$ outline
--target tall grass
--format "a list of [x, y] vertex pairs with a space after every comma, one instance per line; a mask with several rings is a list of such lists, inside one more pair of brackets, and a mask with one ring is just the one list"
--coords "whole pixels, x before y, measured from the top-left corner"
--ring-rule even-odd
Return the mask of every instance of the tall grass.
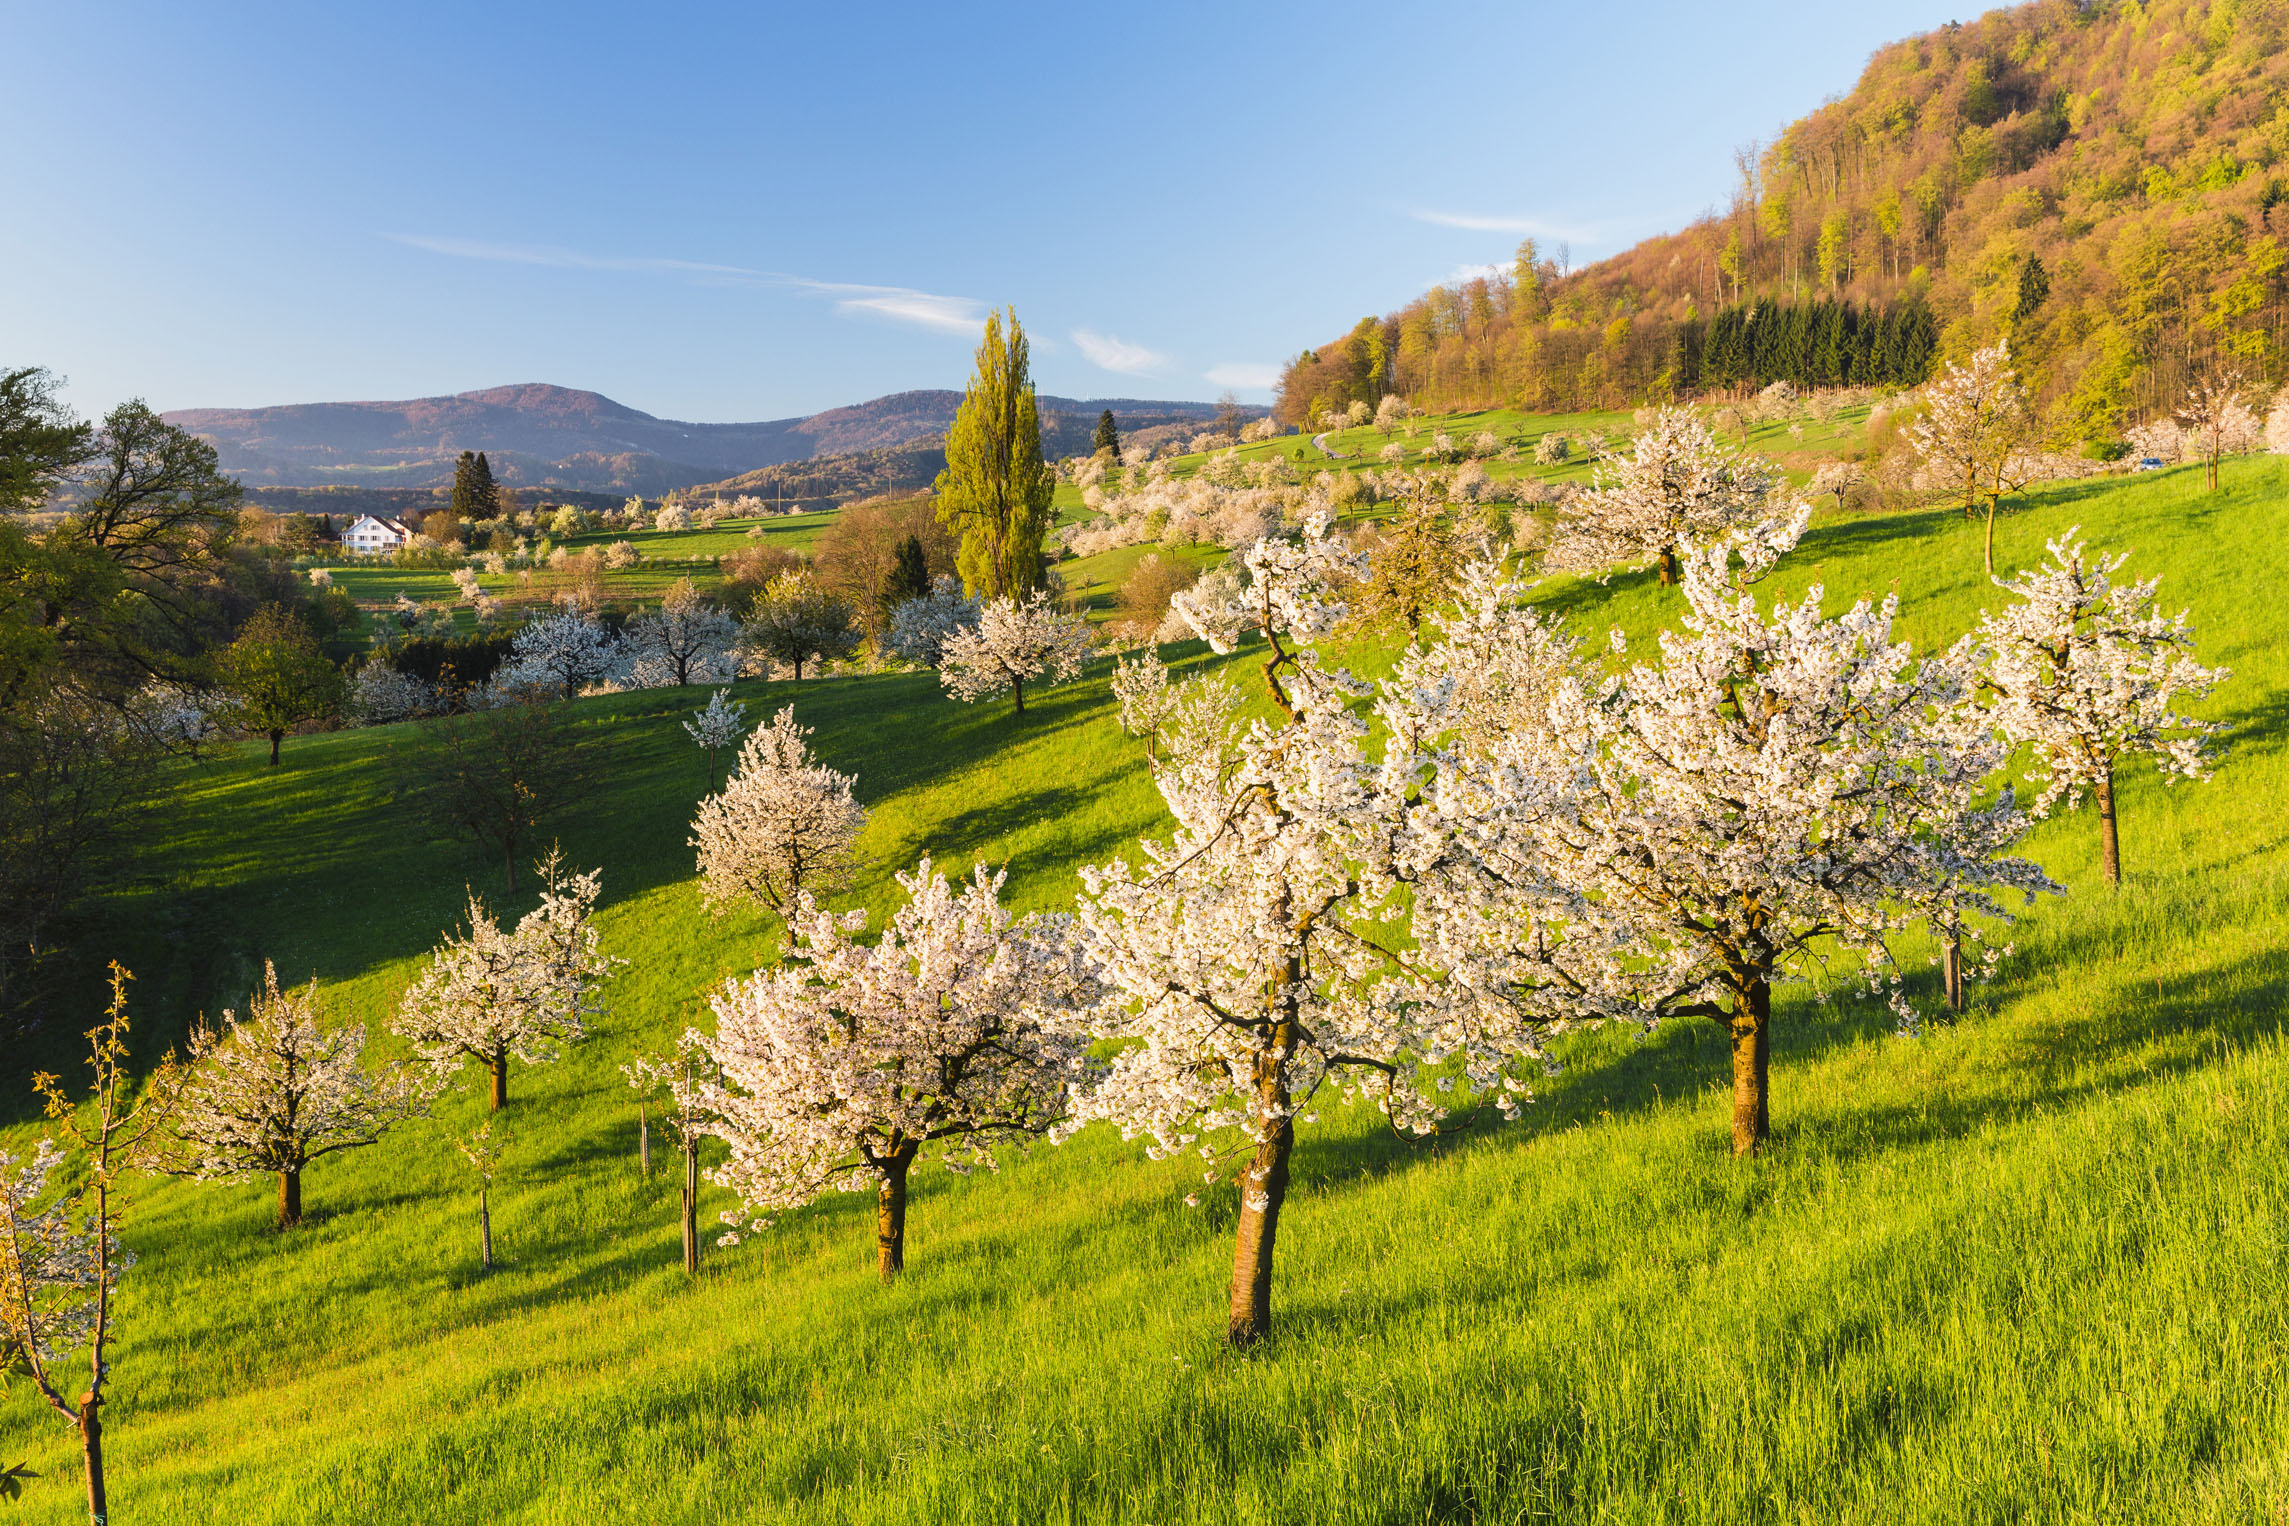
[[[152, 1184], [135, 1218], [110, 1433], [120, 1522], [1120, 1522], [2248, 1520], [2289, 1510], [2289, 1152], [2283, 726], [2289, 678], [2272, 601], [2289, 524], [2289, 468], [2246, 461], [2210, 496], [2191, 471], [2054, 491], [2002, 523], [1997, 565], [2024, 566], [2073, 521], [2194, 609], [2204, 659], [2236, 670], [2210, 708], [2238, 728], [2215, 784], [2164, 788], [2140, 769], [2122, 787], [2126, 886], [2104, 889], [2087, 816], [2042, 827], [2030, 850], [2072, 889], [2016, 929], [2018, 952], [1961, 1023], [1902, 1040], [1874, 1003], [1787, 990], [1779, 1006], [1773, 1149], [1752, 1164], [1727, 1158], [1723, 1040], [1704, 1024], [1581, 1036], [1522, 1123], [1409, 1150], [1340, 1108], [1305, 1134], [1280, 1251], [1276, 1339], [1244, 1356], [1218, 1344], [1233, 1209], [1228, 1187], [1187, 1211], [1192, 1174], [1098, 1131], [975, 1179], [918, 1175], [904, 1283], [873, 1284], [867, 1203], [832, 1200], [680, 1276], [672, 1183], [637, 1175], [632, 1103], [615, 1067], [694, 1017], [708, 983], [771, 953], [767, 923], [700, 912], [682, 834], [704, 770], [661, 691], [579, 703], [606, 784], [561, 833], [574, 862], [605, 867], [607, 946], [633, 959], [590, 1043], [515, 1080], [507, 1176], [493, 1194], [502, 1269], [477, 1273], [474, 1188], [445, 1140], [480, 1117], [481, 1095], [453, 1095], [436, 1120], [311, 1172], [309, 1228], [273, 1232], [265, 1188]], [[344, 1013], [379, 1021], [470, 882], [497, 891], [499, 870], [470, 848], [428, 840], [395, 804], [388, 730], [301, 740], [274, 771], [247, 753], [206, 768], [108, 920], [153, 1036], [247, 991], [266, 956], [291, 980], [315, 970]], [[832, 764], [857, 771], [879, 870], [851, 899], [881, 911], [891, 871], [920, 854], [1009, 862], [1020, 906], [1067, 901], [1077, 870], [1161, 820], [1137, 745], [1116, 735], [1101, 669], [1027, 710], [952, 705], [922, 675], [741, 688], [761, 709], [792, 701]], [[1833, 604], [1898, 585], [1918, 644], [1949, 640], [1999, 596], [1980, 576], [1978, 527], [1944, 512], [1824, 523], [1776, 574], [1772, 594], [1824, 581]], [[40, 1470], [25, 1522], [75, 1518], [71, 1437], [16, 1393], [0, 1404], [0, 1456]], [[1536, 595], [1593, 637], [1618, 624], [1640, 652], [1677, 605], [1646, 577], [1545, 584]]]

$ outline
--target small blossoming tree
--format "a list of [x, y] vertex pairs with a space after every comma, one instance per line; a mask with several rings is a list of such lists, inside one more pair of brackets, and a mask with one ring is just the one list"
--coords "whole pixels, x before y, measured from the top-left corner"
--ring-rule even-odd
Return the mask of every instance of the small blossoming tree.
[[1058, 611], [1046, 591], [1037, 591], [1021, 600], [1003, 598], [987, 603], [974, 630], [956, 632], [943, 642], [939, 673], [942, 684], [957, 699], [974, 702], [1005, 690], [1012, 692], [1016, 713], [1023, 714], [1026, 682], [1065, 681], [1078, 674], [1090, 654], [1092, 639], [1085, 619]]
[[448, 937], [404, 996], [392, 1029], [409, 1040], [440, 1081], [473, 1060], [489, 1069], [493, 1111], [507, 1106], [509, 1060], [538, 1065], [560, 1058], [563, 1047], [586, 1036], [585, 1020], [599, 1010], [597, 991], [619, 961], [603, 954], [593, 916], [601, 873], [569, 874], [554, 851], [537, 865], [544, 887], [541, 904], [508, 929], [500, 925], [473, 891], [469, 898], [467, 931]]
[[744, 734], [744, 703], [731, 701], [729, 687], [722, 687], [713, 691], [707, 705], [695, 711], [692, 720], [683, 722], [683, 728], [708, 758], [708, 791], [713, 793], [716, 756], [723, 749], [738, 743]]
[[315, 979], [306, 987], [281, 991], [272, 965], [266, 962], [263, 988], [254, 997], [244, 1020], [226, 1010], [221, 1028], [201, 1027], [191, 1035], [189, 1064], [168, 1172], [207, 1181], [275, 1175], [278, 1189], [277, 1222], [282, 1229], [302, 1220], [302, 1175], [311, 1162], [338, 1151], [372, 1145], [389, 1127], [426, 1109], [426, 1090], [400, 1066], [369, 1071], [361, 1061], [367, 1033], [362, 1025], [323, 1027]]
[[941, 664], [945, 642], [957, 634], [976, 629], [980, 616], [979, 602], [963, 593], [958, 580], [948, 574], [939, 576], [928, 593], [905, 601], [893, 609], [886, 642], [896, 657], [936, 669]]
[[[117, 1240], [123, 1180], [150, 1161], [177, 1103], [180, 1082], [171, 1054], [138, 1091], [128, 1070], [126, 987], [129, 972], [113, 964], [111, 1006], [90, 1035], [91, 1097], [76, 1105], [51, 1073], [32, 1078], [54, 1132], [25, 1155], [0, 1151], [0, 1373], [22, 1373], [42, 1400], [80, 1433], [91, 1526], [102, 1526], [108, 1518], [102, 1411], [112, 1370], [108, 1355], [118, 1282], [135, 1261]], [[85, 1387], [65, 1376], [65, 1359], [84, 1346], [87, 1360]], [[66, 1165], [79, 1184], [60, 1195], [49, 1195], [51, 1177]]]
[[743, 744], [737, 766], [721, 792], [701, 800], [689, 844], [697, 850], [703, 902], [719, 913], [746, 901], [776, 912], [786, 912], [803, 892], [826, 896], [848, 887], [856, 871], [855, 844], [868, 815], [853, 797], [854, 777], [816, 763], [808, 748], [811, 729], [797, 724], [792, 707], [782, 707], [769, 726], [759, 726]]
[[1677, 581], [1679, 544], [1716, 538], [1758, 515], [1778, 478], [1766, 462], [1723, 445], [1696, 413], [1685, 407], [1656, 408], [1649, 427], [1634, 438], [1632, 449], [1599, 468], [1595, 490], [1578, 498], [1552, 544], [1547, 559], [1550, 567], [1577, 572], [1655, 564], [1664, 587]]
[[659, 607], [641, 611], [629, 621], [624, 638], [631, 684], [640, 688], [726, 683], [737, 675], [736, 649], [741, 631], [736, 620], [702, 596], [688, 577], [673, 584]]
[[2013, 489], [2014, 467], [2024, 465], [2033, 428], [2025, 394], [2010, 366], [2007, 342], [1975, 352], [1967, 366], [1950, 365], [1946, 375], [1924, 387], [1925, 415], [1911, 429], [1909, 438], [1930, 472], [1960, 492], [1964, 515], [1969, 519], [1980, 496], [1987, 498], [1985, 570], [1993, 573], [1993, 528], [2001, 495]]
[[730, 1159], [714, 1175], [754, 1213], [793, 1210], [831, 1190], [876, 1192], [878, 1271], [886, 1282], [902, 1271], [909, 1170], [924, 1149], [940, 1146], [951, 1169], [993, 1168], [995, 1143], [1045, 1133], [1066, 1117], [1068, 1088], [1081, 1068], [1086, 1044], [1061, 1018], [1094, 993], [1060, 917], [1013, 919], [997, 900], [1003, 877], [980, 868], [959, 892], [925, 860], [898, 879], [907, 898], [873, 947], [855, 940], [865, 914], [831, 915], [803, 894], [790, 915], [791, 948], [781, 965], [729, 983], [712, 998], [717, 1030], [696, 1040], [722, 1078], [678, 1081], [679, 1092], [729, 1147]]
[[1981, 680], [1996, 698], [1991, 719], [2007, 738], [2034, 746], [2042, 789], [2032, 808], [2045, 816], [2062, 800], [2073, 810], [2086, 790], [2096, 797], [2100, 823], [2102, 869], [2111, 884], [2121, 880], [2113, 775], [2119, 762], [2137, 754], [2152, 754], [2164, 778], [2208, 779], [2213, 757], [2211, 741], [2223, 724], [2192, 719], [2174, 709], [2181, 697], [2203, 697], [2230, 673], [2197, 665], [2186, 611], [2165, 618], [2155, 597], [2159, 580], [2115, 583], [2128, 553], [2092, 558], [2073, 527], [2047, 544], [2049, 563], [2014, 580], [1994, 580], [2019, 601], [1983, 619], [1977, 635], [1988, 654]]

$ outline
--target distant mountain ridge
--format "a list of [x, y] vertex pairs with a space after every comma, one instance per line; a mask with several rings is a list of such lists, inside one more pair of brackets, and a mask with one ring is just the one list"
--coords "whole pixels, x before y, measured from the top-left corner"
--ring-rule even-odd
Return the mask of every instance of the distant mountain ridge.
[[[497, 476], [519, 485], [592, 491], [656, 493], [731, 478], [783, 463], [928, 444], [943, 436], [962, 398], [959, 391], [940, 389], [901, 392], [807, 416], [750, 423], [704, 424], [657, 418], [594, 392], [545, 384], [523, 384], [413, 400], [298, 404], [248, 409], [186, 409], [167, 412], [166, 420], [213, 443], [225, 469], [255, 487], [361, 486], [424, 489], [450, 483], [454, 461], [463, 450], [485, 450]], [[1083, 450], [1100, 411], [1110, 407], [1123, 431], [1206, 421], [1216, 413], [1216, 404], [1119, 398], [1078, 400], [1044, 396], [1044, 445], [1053, 456]]]

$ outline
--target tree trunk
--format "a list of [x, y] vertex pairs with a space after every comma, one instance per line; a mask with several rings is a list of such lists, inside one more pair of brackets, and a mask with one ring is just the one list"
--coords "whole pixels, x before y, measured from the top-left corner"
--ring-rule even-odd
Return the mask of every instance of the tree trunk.
[[1990, 497], [1986, 519], [1984, 549], [1984, 563], [1986, 573], [1992, 577], [1994, 570], [1993, 545], [1994, 531], [1999, 495]]
[[640, 1171], [642, 1178], [648, 1181], [651, 1168], [651, 1151], [648, 1127], [648, 1119], [640, 1103], [639, 1114], [639, 1149]]
[[488, 1272], [493, 1269], [494, 1262], [489, 1212], [489, 1188], [481, 1187], [480, 1204], [481, 1268]]
[[1023, 679], [1013, 677], [1012, 684], [1015, 703], [1015, 711], [1018, 715], [1024, 712], [1023, 691]]
[[893, 1282], [903, 1269], [903, 1245], [909, 1168], [919, 1146], [910, 1143], [899, 1147], [882, 1165], [882, 1177], [878, 1199], [878, 1269], [881, 1280], [886, 1284]]
[[[687, 1275], [696, 1277], [699, 1267], [699, 1237], [697, 1204], [699, 1183], [699, 1168], [696, 1138], [687, 1137], [683, 1143], [683, 1179], [681, 1197], [681, 1225], [684, 1265]], [[903, 1177], [901, 1183], [900, 1212], [903, 1213]]]
[[1663, 547], [1658, 560], [1658, 581], [1660, 586], [1665, 587], [1673, 586], [1677, 581], [1678, 569], [1675, 547]]
[[508, 1057], [505, 1052], [495, 1053], [490, 1062], [491, 1091], [490, 1110], [496, 1112], [506, 1107], [508, 1100]]
[[2102, 774], [2095, 789], [2100, 823], [2102, 869], [2109, 884], [2119, 886], [2121, 878], [2116, 810], [2110, 764]]
[[1732, 1146], [1735, 1158], [1753, 1156], [1769, 1136], [1768, 1086], [1770, 1047], [1770, 992], [1768, 983], [1760, 979], [1753, 982], [1746, 993], [1736, 996], [1731, 1028], [1733, 1087]]
[[300, 1222], [302, 1214], [301, 1174], [298, 1168], [278, 1172], [278, 1222], [280, 1228], [292, 1227]]
[[272, 730], [267, 733], [270, 745], [269, 752], [269, 763], [273, 766], [277, 765], [280, 759], [280, 750], [283, 732], [279, 730]]
[[513, 840], [504, 845], [504, 853], [507, 881], [507, 892], [514, 896], [516, 887], [515, 860], [515, 845]]
[[107, 1495], [102, 1449], [102, 1427], [99, 1396], [92, 1390], [80, 1396], [78, 1419], [82, 1442], [91, 1526], [105, 1526], [108, 1520]]
[[1241, 1348], [1269, 1335], [1271, 1328], [1270, 1300], [1278, 1222], [1289, 1184], [1294, 1135], [1284, 1078], [1284, 1060], [1293, 1047], [1293, 1024], [1284, 1022], [1275, 1026], [1272, 1050], [1256, 1059], [1258, 1148], [1241, 1182], [1242, 1204], [1237, 1226], [1227, 1334], [1228, 1344]]
[[1946, 1003], [1951, 1010], [1959, 1014], [1965, 1010], [1966, 1000], [1962, 945], [1959, 937], [1950, 937], [1947, 943], [1943, 965]]

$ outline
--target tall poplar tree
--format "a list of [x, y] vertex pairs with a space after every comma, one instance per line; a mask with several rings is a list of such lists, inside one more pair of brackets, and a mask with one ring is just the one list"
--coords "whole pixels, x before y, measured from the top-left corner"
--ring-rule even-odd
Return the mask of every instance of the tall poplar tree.
[[1029, 376], [1029, 345], [1012, 309], [1005, 315], [988, 314], [974, 372], [946, 442], [947, 467], [936, 479], [937, 509], [941, 522], [961, 535], [957, 567], [968, 591], [994, 597], [1022, 597], [1043, 585], [1041, 546], [1050, 526], [1054, 475], [1043, 459], [1036, 392]]

